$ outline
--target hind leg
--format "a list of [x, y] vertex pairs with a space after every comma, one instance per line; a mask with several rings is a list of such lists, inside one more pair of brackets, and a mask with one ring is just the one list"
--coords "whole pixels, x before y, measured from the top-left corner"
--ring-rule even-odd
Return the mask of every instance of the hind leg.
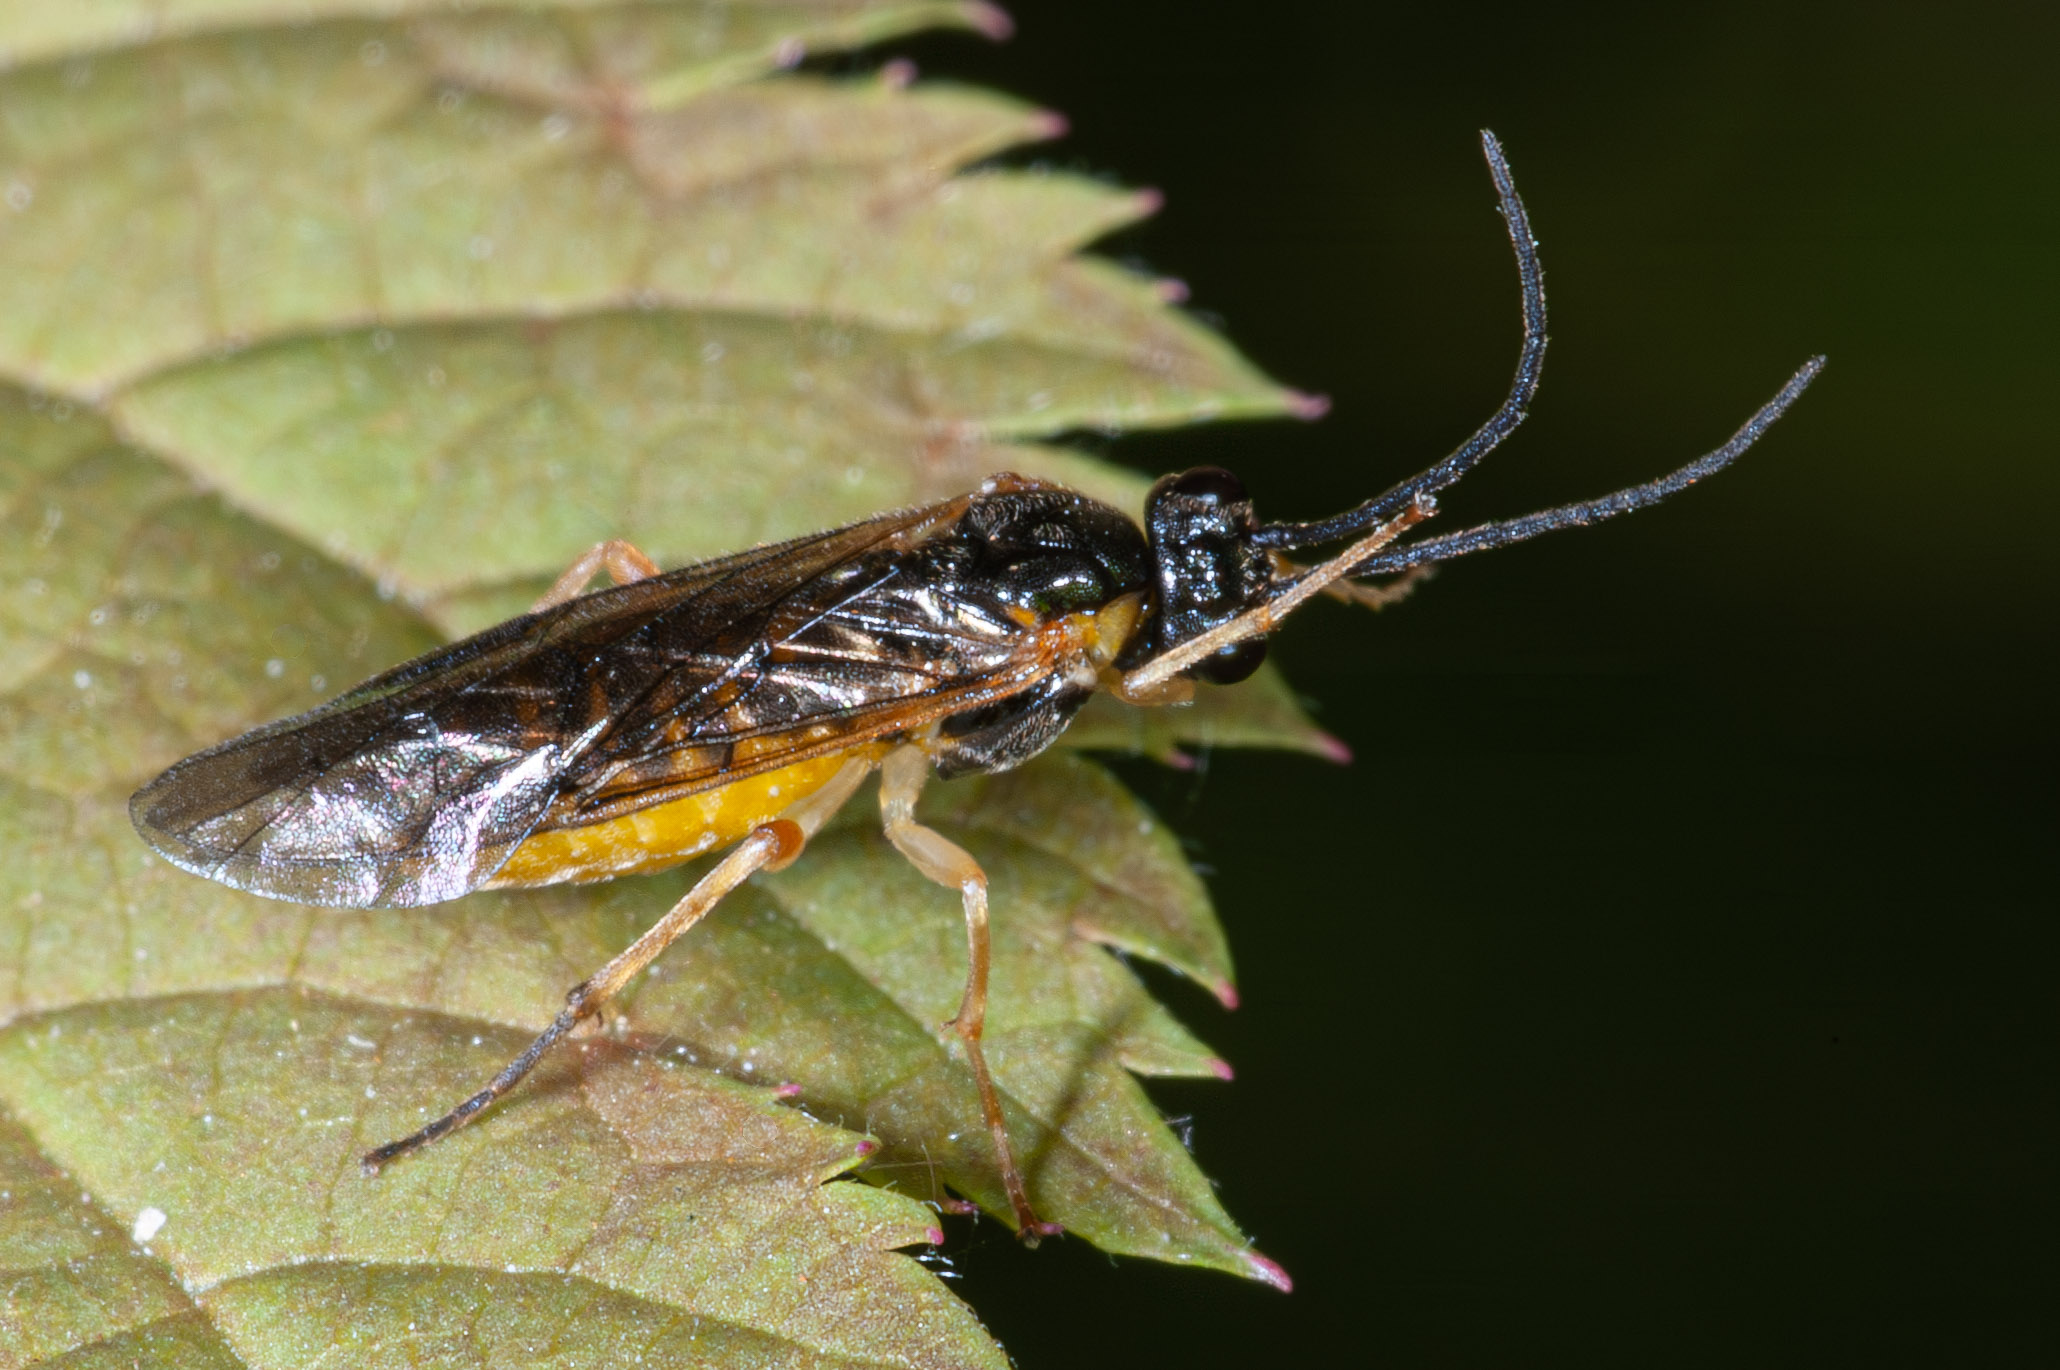
[[809, 836], [801, 824], [783, 817], [761, 826], [740, 842], [661, 919], [599, 971], [568, 992], [565, 1006], [550, 1025], [478, 1093], [413, 1134], [373, 1149], [360, 1159], [365, 1174], [372, 1175], [396, 1158], [429, 1145], [472, 1120], [495, 1101], [515, 1088], [534, 1068], [551, 1047], [599, 1009], [652, 960], [716, 906], [720, 900], [760, 869], [777, 869], [794, 860]]

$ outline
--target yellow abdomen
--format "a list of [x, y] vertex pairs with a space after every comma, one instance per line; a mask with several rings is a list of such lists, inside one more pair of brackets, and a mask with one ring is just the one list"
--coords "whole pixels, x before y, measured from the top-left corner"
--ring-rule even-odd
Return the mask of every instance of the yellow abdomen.
[[661, 870], [735, 842], [823, 786], [852, 758], [885, 753], [885, 745], [874, 745], [807, 760], [592, 825], [541, 832], [526, 838], [484, 888], [517, 887], [598, 880]]

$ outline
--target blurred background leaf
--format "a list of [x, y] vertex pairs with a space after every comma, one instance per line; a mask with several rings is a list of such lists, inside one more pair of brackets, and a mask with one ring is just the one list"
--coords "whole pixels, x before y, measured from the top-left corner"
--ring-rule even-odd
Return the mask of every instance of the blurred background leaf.
[[[483, 896], [429, 911], [316, 911], [249, 898], [166, 868], [127, 831], [126, 793], [169, 761], [515, 609], [599, 537], [628, 536], [669, 564], [964, 489], [1000, 467], [1050, 476], [1134, 508], [1142, 478], [1039, 437], [1312, 410], [1169, 304], [1178, 288], [1075, 252], [1157, 203], [1072, 174], [971, 165], [1062, 128], [1053, 116], [977, 90], [911, 84], [911, 71], [785, 73], [808, 54], [942, 24], [998, 31], [991, 8], [937, 3], [534, 4], [517, 9], [197, 2], [140, 6], [17, 5], [0, 31], [0, 503], [0, 947], [0, 1099], [8, 1209], [0, 1364], [69, 1352], [170, 1365], [356, 1363], [999, 1364], [981, 1327], [901, 1246], [937, 1239], [927, 1201], [951, 1189], [1005, 1210], [968, 1076], [939, 1036], [964, 972], [956, 898], [919, 880], [854, 814], [793, 870], [739, 895], [627, 998], [614, 1022], [485, 1121], [373, 1182], [352, 1158], [468, 1093], [591, 971], [667, 907], [691, 872], [594, 888]], [[1096, 1246], [1275, 1281], [1133, 1077], [1229, 1074], [1109, 950], [1158, 961], [1233, 1002], [1231, 962], [1206, 894], [1167, 829], [1094, 763], [1061, 753], [1012, 775], [937, 789], [926, 809], [993, 873], [998, 933], [989, 1044], [1039, 1208]], [[1178, 760], [1181, 743], [1273, 744], [1337, 756], [1275, 676], [1156, 723], [1105, 711], [1081, 740]], [[752, 1086], [793, 1085], [816, 1123]], [[876, 1189], [825, 1181], [867, 1159]]]

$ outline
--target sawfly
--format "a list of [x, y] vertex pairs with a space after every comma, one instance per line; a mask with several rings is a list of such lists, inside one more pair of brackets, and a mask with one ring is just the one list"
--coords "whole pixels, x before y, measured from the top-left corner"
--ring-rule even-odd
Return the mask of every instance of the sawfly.
[[[177, 763], [133, 795], [130, 814], [143, 839], [180, 868], [265, 897], [344, 907], [419, 907], [487, 889], [599, 880], [661, 869], [725, 847], [728, 852], [645, 934], [570, 993], [558, 1017], [483, 1089], [424, 1128], [364, 1156], [368, 1173], [453, 1131], [515, 1087], [549, 1049], [753, 873], [783, 867], [875, 770], [886, 838], [928, 878], [961, 894], [969, 949], [963, 998], [947, 1029], [962, 1043], [1017, 1229], [1028, 1241], [1059, 1230], [1034, 1212], [981, 1046], [990, 956], [985, 874], [968, 853], [914, 816], [926, 780], [1009, 769], [1047, 748], [1097, 689], [1138, 705], [1179, 704], [1198, 680], [1230, 684], [1253, 673], [1282, 620], [1317, 594], [1376, 602], [1421, 567], [1653, 505], [1728, 465], [1795, 401], [1824, 364], [1813, 358], [1723, 446], [1667, 476], [1599, 498], [1432, 537], [1419, 534], [1441, 491], [1466, 474], [1525, 418], [1546, 353], [1546, 307], [1536, 243], [1498, 143], [1481, 137], [1522, 282], [1523, 346], [1507, 401], [1464, 444], [1438, 463], [1347, 512], [1308, 523], [1262, 522], [1238, 477], [1210, 466], [1162, 478], [1148, 493], [1142, 521], [1059, 485], [1003, 473], [968, 494], [664, 573], [620, 540], [594, 547], [526, 614], [385, 672], [319, 709], [250, 732]], [[1338, 547], [1309, 566], [1289, 554]], [[583, 593], [603, 568], [616, 584]]]

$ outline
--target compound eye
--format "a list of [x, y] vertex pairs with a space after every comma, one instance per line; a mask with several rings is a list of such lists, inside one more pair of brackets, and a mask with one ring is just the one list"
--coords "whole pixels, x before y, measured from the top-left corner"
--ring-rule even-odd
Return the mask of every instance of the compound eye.
[[1267, 656], [1267, 641], [1262, 638], [1251, 638], [1220, 649], [1191, 669], [1192, 676], [1214, 684], [1229, 685], [1245, 680], [1261, 666]]
[[1218, 504], [1241, 502], [1248, 499], [1248, 493], [1242, 481], [1228, 470], [1219, 467], [1207, 466], [1192, 469], [1166, 479], [1161, 485], [1164, 492], [1212, 502]]

